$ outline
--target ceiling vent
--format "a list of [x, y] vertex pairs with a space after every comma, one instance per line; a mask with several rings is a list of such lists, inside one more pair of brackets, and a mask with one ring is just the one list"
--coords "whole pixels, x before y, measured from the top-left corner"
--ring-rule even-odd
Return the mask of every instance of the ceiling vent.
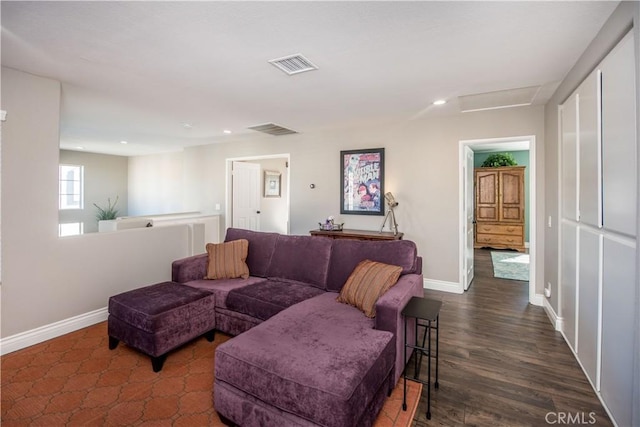
[[297, 74], [308, 71], [316, 70], [319, 68], [301, 54], [295, 54], [284, 57], [271, 60], [267, 61], [289, 75]]
[[252, 130], [265, 133], [271, 135], [278, 136], [299, 133], [295, 131], [278, 125], [273, 123], [264, 124], [252, 126], [248, 128]]
[[531, 105], [541, 86], [533, 86], [485, 93], [462, 96], [458, 97], [459, 105], [462, 112], [467, 112], [488, 110], [505, 108]]

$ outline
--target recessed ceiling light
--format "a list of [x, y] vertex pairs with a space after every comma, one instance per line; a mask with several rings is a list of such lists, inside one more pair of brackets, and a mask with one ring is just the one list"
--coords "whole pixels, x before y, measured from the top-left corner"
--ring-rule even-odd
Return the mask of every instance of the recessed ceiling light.
[[77, 146], [76, 149], [81, 150], [85, 149], [84, 148], [83, 146]]
[[227, 129], [222, 131], [224, 132], [222, 133], [227, 134], [231, 134], [232, 132], [232, 131]]
[[121, 140], [120, 143], [125, 145], [128, 144], [128, 141], [124, 140]]
[[186, 129], [191, 129], [193, 128], [193, 124], [185, 122], [181, 125]]
[[433, 105], [437, 105], [437, 106], [446, 104], [447, 101], [442, 99], [438, 100], [437, 100], [433, 102]]

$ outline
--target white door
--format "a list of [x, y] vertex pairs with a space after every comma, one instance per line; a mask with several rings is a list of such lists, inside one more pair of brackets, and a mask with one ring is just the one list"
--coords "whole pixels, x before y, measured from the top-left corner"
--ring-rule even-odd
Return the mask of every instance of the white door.
[[466, 158], [464, 176], [465, 174], [464, 191], [464, 205], [466, 218], [465, 243], [465, 275], [464, 290], [468, 289], [474, 277], [474, 200], [475, 196], [474, 187], [474, 155], [473, 151], [469, 146], [464, 147]]
[[246, 229], [256, 231], [260, 231], [260, 205], [261, 199], [260, 186], [260, 170], [261, 168], [259, 164], [244, 162], [233, 162], [232, 167], [232, 223], [234, 228]]

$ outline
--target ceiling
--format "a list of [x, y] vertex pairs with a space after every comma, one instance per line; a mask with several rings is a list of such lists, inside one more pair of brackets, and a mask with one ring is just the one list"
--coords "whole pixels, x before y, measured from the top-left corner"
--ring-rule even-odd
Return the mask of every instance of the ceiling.
[[[544, 104], [619, 3], [608, 1], [481, 2], [375, 2], [248, 2], [240, 1], [186, 2], [15, 2], [1, 1], [1, 65], [62, 81], [61, 147], [121, 155], [139, 155], [265, 135], [247, 128], [271, 122], [302, 133], [339, 127], [458, 114], [460, 110], [458, 96], [489, 95], [492, 109], [502, 93], [531, 93], [531, 104]], [[267, 61], [300, 52], [319, 69], [289, 76]], [[438, 98], [449, 102], [439, 107], [431, 105]]]

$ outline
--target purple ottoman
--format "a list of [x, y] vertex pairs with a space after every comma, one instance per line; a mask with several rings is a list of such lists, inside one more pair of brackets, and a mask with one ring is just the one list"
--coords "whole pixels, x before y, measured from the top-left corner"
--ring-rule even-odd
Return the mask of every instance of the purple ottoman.
[[109, 348], [115, 350], [120, 340], [128, 345], [150, 356], [154, 372], [160, 371], [168, 352], [205, 333], [208, 340], [213, 342], [215, 324], [214, 301], [214, 293], [173, 282], [165, 282], [129, 291], [110, 297], [108, 309], [109, 313], [108, 322]]
[[332, 427], [357, 426], [370, 426], [381, 408], [387, 393], [392, 389], [391, 376], [395, 361], [395, 340], [392, 333], [373, 329], [373, 320], [366, 317], [358, 309], [336, 301], [337, 294], [328, 292], [296, 304], [282, 311], [261, 324], [217, 347], [214, 362], [215, 366], [214, 405], [220, 415], [238, 425], [245, 427], [269, 425], [323, 426]]

